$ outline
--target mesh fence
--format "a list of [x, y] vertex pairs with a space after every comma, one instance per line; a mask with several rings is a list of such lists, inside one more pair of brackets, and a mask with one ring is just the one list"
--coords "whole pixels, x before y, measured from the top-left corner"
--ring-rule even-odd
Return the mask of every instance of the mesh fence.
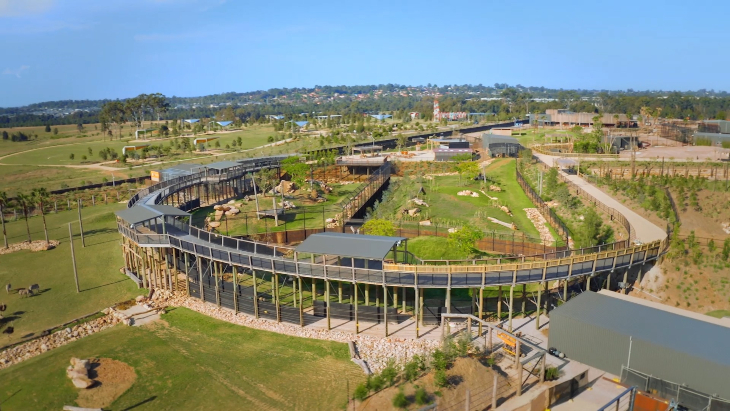
[[692, 410], [703, 410], [730, 411], [730, 401], [709, 395], [682, 385], [645, 374], [636, 370], [622, 367], [621, 378], [621, 382], [626, 385], [633, 386], [652, 395], [663, 398], [667, 400], [674, 400], [680, 405]]

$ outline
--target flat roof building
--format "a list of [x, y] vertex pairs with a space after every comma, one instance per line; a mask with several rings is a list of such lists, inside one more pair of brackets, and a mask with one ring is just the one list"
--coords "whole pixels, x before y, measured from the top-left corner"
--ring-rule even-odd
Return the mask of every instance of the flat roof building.
[[482, 148], [492, 157], [516, 157], [522, 149], [522, 146], [516, 138], [509, 136], [486, 133], [482, 134]]
[[[691, 409], [705, 409], [712, 395], [730, 400], [730, 328], [726, 321], [617, 293], [604, 290], [598, 293], [585, 292], [550, 313], [549, 345], [556, 348], [570, 358], [621, 377], [622, 382], [653, 393], [666, 399], [674, 399]], [[713, 398], [712, 402], [722, 403], [721, 398]]]

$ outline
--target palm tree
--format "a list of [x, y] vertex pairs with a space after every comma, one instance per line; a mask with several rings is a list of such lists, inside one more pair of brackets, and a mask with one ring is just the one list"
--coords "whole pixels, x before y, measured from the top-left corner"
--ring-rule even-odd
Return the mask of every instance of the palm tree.
[[31, 235], [28, 222], [28, 210], [29, 206], [33, 204], [33, 200], [32, 197], [24, 193], [18, 193], [16, 197], [16, 202], [22, 207], [23, 213], [25, 219], [28, 237], [28, 243], [32, 242]]
[[2, 223], [2, 228], [4, 239], [4, 246], [7, 250], [8, 244], [6, 231], [4, 217], [4, 208], [8, 203], [8, 198], [6, 192], [2, 191], [1, 193], [0, 191], [0, 220]]
[[46, 189], [41, 187], [33, 190], [31, 194], [33, 202], [39, 205], [41, 213], [43, 222], [46, 245], [49, 243], [48, 234], [45, 216], [44, 211], [44, 203], [47, 203], [49, 201], [50, 195]]

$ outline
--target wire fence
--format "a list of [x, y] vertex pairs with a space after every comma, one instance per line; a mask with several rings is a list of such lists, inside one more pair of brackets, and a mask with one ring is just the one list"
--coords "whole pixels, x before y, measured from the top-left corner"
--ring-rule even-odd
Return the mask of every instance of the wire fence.
[[718, 397], [713, 395], [706, 394], [681, 384], [676, 383], [655, 377], [627, 367], [622, 366], [621, 377], [621, 382], [635, 387], [650, 394], [669, 400], [674, 400], [680, 405], [693, 410], [724, 411], [730, 411], [730, 401]]

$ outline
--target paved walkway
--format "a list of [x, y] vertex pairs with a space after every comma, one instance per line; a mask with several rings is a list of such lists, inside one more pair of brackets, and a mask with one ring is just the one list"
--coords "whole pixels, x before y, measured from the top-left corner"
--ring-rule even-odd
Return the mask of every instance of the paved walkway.
[[[615, 209], [627, 218], [630, 223], [635, 230], [635, 238], [643, 243], [652, 242], [666, 238], [666, 231], [644, 218], [596, 187], [577, 175], [568, 174], [561, 171], [560, 173], [567, 179], [581, 188], [607, 206]], [[542, 162], [550, 166], [554, 166], [556, 160], [561, 157], [547, 155], [536, 153], [535, 156], [539, 158]]]

